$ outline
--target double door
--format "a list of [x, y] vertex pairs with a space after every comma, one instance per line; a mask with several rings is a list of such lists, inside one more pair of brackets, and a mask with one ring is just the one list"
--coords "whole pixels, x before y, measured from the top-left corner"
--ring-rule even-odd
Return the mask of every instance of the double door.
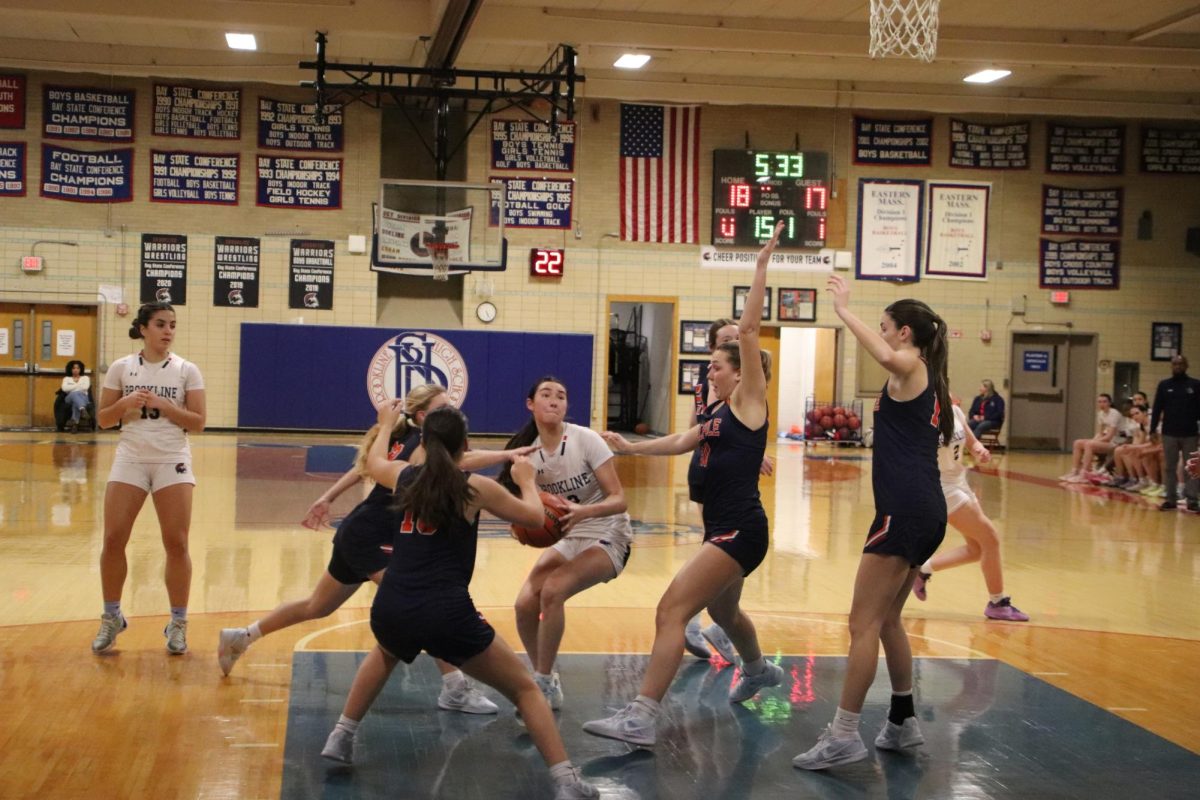
[[91, 396], [98, 401], [98, 373], [94, 372], [98, 352], [97, 321], [97, 306], [0, 302], [0, 427], [52, 427], [54, 423], [53, 407], [56, 392], [61, 386], [67, 364], [73, 360], [82, 361], [93, 383]]

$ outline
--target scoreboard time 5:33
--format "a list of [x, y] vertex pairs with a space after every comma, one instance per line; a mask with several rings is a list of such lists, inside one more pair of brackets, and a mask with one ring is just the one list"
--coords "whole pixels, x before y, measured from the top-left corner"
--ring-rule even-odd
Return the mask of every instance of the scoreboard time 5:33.
[[805, 248], [825, 248], [829, 193], [828, 154], [821, 152], [789, 152], [717, 149], [713, 155], [712, 245], [759, 247], [769, 239], [777, 222], [782, 219], [786, 224], [779, 243], [780, 247]]

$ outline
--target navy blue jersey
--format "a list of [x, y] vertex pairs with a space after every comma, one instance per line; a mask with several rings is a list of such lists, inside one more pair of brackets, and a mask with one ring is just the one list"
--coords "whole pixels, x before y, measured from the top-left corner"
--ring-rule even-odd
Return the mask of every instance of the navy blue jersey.
[[765, 421], [759, 430], [752, 431], [736, 418], [727, 402], [715, 403], [705, 410], [706, 418], [701, 427], [701, 443], [694, 452], [688, 473], [688, 481], [693, 500], [703, 503], [703, 519], [706, 530], [712, 528], [736, 529], [754, 524], [766, 527], [766, 516], [761, 503], [758, 487], [759, 472], [765, 452], [769, 421]]
[[[358, 545], [376, 543], [386, 545], [391, 544], [400, 519], [393, 502], [393, 487], [376, 484], [364, 499], [340, 523], [334, 538], [335, 543], [350, 544], [348, 539], [353, 538]], [[420, 445], [421, 435], [419, 428], [409, 428], [404, 434], [390, 438], [388, 460], [410, 457], [412, 452]]]
[[888, 396], [886, 382], [875, 404], [872, 477], [876, 511], [880, 514], [926, 517], [942, 521], [947, 519], [945, 499], [941, 488], [938, 462], [940, 405], [936, 396], [934, 375], [927, 367], [928, 384], [925, 390], [914, 399], [904, 402], [895, 401]]
[[[414, 519], [411, 512], [399, 506], [400, 524], [394, 533], [392, 558], [381, 584], [381, 594], [385, 590], [411, 596], [415, 600], [434, 592], [465, 595], [474, 570], [477, 543], [478, 513], [472, 521], [459, 516], [445, 529], [430, 530], [424, 523]], [[395, 493], [399, 494], [420, 475], [424, 467], [417, 466], [404, 469], [398, 480]]]
[[707, 375], [704, 374], [694, 388], [694, 411], [697, 418], [697, 422], [703, 422], [705, 419], [706, 406], [708, 394], [708, 387]]

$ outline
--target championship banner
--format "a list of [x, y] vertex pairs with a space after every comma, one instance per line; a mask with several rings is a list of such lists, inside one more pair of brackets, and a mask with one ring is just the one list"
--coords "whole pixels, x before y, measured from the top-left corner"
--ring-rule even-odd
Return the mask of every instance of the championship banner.
[[[571, 179], [529, 178], [500, 178], [492, 177], [491, 182], [502, 182], [506, 185], [505, 202], [505, 226], [550, 229], [570, 229], [572, 222], [573, 194], [575, 181]], [[493, 193], [491, 201], [491, 223], [497, 225], [499, 213], [499, 196]]]
[[1104, 237], [1121, 235], [1123, 188], [1088, 189], [1043, 185], [1042, 220], [1042, 232], [1048, 234], [1069, 234]]
[[240, 167], [239, 154], [215, 154], [192, 152], [151, 150], [151, 202], [193, 203], [227, 205], [237, 205]]
[[929, 229], [926, 252], [925, 275], [930, 278], [949, 279], [986, 279], [987, 222], [990, 197], [990, 184], [932, 183], [928, 184], [929, 198]]
[[153, 133], [158, 136], [234, 140], [240, 139], [240, 126], [242, 89], [235, 87], [198, 87], [194, 86], [156, 83], [154, 88]]
[[394, 264], [400, 266], [407, 264], [430, 265], [431, 255], [424, 245], [426, 239], [435, 236], [434, 224], [440, 218], [446, 227], [445, 241], [459, 243], [459, 247], [448, 250], [448, 261], [449, 265], [470, 263], [471, 228], [473, 209], [469, 208], [448, 212], [440, 217], [399, 211], [383, 208], [380, 213], [378, 231], [378, 250], [375, 260], [381, 264]]
[[1167, 174], [1200, 174], [1200, 128], [1177, 129], [1143, 126], [1141, 130], [1141, 171], [1146, 173]]
[[45, 138], [113, 142], [134, 142], [134, 108], [135, 92], [131, 90], [108, 90], [91, 87], [68, 87], [47, 85], [43, 87], [43, 134]]
[[234, 307], [257, 308], [259, 304], [260, 266], [261, 247], [259, 238], [215, 236], [213, 307]]
[[258, 108], [258, 147], [265, 149], [308, 150], [334, 152], [342, 152], [344, 139], [343, 108], [339, 105], [325, 105], [325, 122], [318, 124], [316, 117], [316, 105], [278, 101], [260, 96]]
[[127, 202], [132, 200], [133, 148], [96, 151], [80, 151], [43, 143], [42, 152], [41, 197], [81, 202]]
[[333, 280], [335, 253], [334, 241], [293, 239], [290, 243], [289, 309], [305, 309], [328, 310], [333, 307]]
[[5, 74], [0, 74], [0, 129], [24, 129], [26, 122], [26, 79], [25, 75]]
[[1066, 174], [1122, 174], [1124, 165], [1125, 125], [1091, 126], [1075, 126], [1053, 123], [1047, 123], [1047, 136], [1046, 172]]
[[530, 120], [497, 120], [491, 122], [492, 169], [499, 170], [555, 171], [569, 172], [574, 170], [575, 131], [575, 122], [559, 123], [556, 133], [552, 133], [549, 124]]
[[257, 205], [266, 207], [317, 210], [337, 209], [341, 207], [341, 190], [342, 159], [275, 157], [258, 155], [257, 160]]
[[1040, 287], [1055, 289], [1119, 289], [1119, 241], [1090, 241], [1080, 240], [1056, 241], [1042, 238], [1040, 242]]
[[861, 165], [902, 166], [930, 166], [932, 159], [932, 119], [909, 120], [872, 119], [855, 116], [854, 121], [854, 163]]
[[920, 273], [924, 188], [923, 181], [906, 180], [859, 179], [859, 189], [856, 252], [856, 278], [868, 280], [918, 281]]
[[950, 118], [950, 143], [949, 166], [958, 168], [1004, 170], [1020, 170], [1029, 168], [1030, 123], [985, 124]]
[[181, 306], [186, 304], [187, 235], [144, 233], [141, 238], [140, 303], [163, 302]]
[[26, 159], [26, 143], [0, 143], [0, 197], [20, 197], [26, 195], [27, 182]]

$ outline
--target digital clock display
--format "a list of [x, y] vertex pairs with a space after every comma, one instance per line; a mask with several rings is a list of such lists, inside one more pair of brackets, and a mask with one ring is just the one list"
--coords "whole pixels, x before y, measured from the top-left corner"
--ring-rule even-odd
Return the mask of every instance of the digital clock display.
[[828, 154], [823, 152], [789, 152], [746, 150], [714, 150], [712, 241], [714, 245], [759, 246], [769, 239], [777, 222], [784, 221], [785, 227], [779, 242], [780, 247], [805, 248], [821, 248], [826, 246], [829, 195]]
[[534, 277], [560, 277], [564, 276], [565, 255], [564, 251], [560, 249], [532, 248], [530, 252], [530, 274]]

